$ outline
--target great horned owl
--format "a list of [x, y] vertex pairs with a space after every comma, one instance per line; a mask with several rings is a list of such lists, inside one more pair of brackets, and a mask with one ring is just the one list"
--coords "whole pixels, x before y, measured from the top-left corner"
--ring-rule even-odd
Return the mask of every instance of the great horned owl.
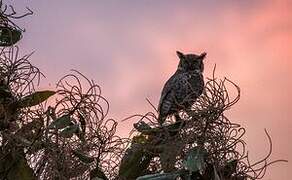
[[178, 112], [181, 110], [185, 110], [190, 109], [196, 99], [202, 94], [204, 86], [204, 82], [203, 75], [204, 66], [203, 61], [206, 55], [205, 52], [199, 55], [193, 54], [184, 54], [178, 51], [177, 50], [177, 54], [180, 60], [178, 67], [176, 71], [165, 84], [161, 94], [160, 103], [159, 101], [158, 110], [159, 114], [158, 121], [161, 124], [163, 124], [166, 118], [170, 115], [175, 115], [178, 119]]

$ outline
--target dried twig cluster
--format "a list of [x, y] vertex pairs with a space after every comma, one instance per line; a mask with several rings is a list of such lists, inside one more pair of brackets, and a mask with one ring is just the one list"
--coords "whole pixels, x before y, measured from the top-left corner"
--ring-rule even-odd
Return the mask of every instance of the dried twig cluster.
[[14, 95], [18, 97], [20, 97], [34, 90], [34, 85], [33, 80], [37, 80], [36, 83], [38, 84], [40, 80], [40, 77], [43, 76], [42, 74], [37, 67], [33, 66], [29, 61], [29, 59], [32, 54], [32, 53], [22, 56], [24, 57], [19, 57], [19, 47], [17, 46], [10, 46], [12, 47], [2, 48], [0, 51], [0, 75], [2, 83], [4, 83], [11, 88], [10, 90], [15, 93]]
[[[115, 135], [117, 123], [114, 119], [106, 119], [109, 104], [106, 99], [102, 96], [100, 87], [75, 70], [74, 73], [64, 76], [57, 84], [57, 94], [58, 98], [54, 106], [50, 105], [45, 113], [47, 115], [43, 119], [45, 128], [42, 139], [43, 145], [43, 150], [30, 154], [30, 163], [34, 170], [38, 174], [40, 178], [47, 179], [53, 179], [57, 177], [62, 179], [75, 178], [87, 178], [94, 175], [94, 169], [100, 170], [108, 177], [115, 177], [117, 173], [118, 163], [128, 139], [123, 139]], [[50, 129], [50, 124], [60, 117], [70, 116], [70, 124], [67, 135], [66, 129], [60, 128], [54, 128]], [[87, 84], [82, 84], [80, 77], [84, 79]], [[84, 88], [85, 85], [89, 88]]]
[[250, 162], [246, 149], [246, 145], [243, 139], [246, 130], [238, 124], [232, 122], [223, 114], [238, 101], [240, 97], [240, 90], [238, 86], [227, 78], [222, 79], [217, 79], [213, 73], [213, 77], [208, 79], [205, 86], [203, 94], [195, 102], [191, 110], [183, 111], [180, 114], [180, 121], [175, 122], [173, 118], [168, 118], [168, 124], [161, 126], [156, 123], [157, 119], [154, 113], [149, 112], [145, 116], [139, 115], [135, 115], [129, 118], [139, 117], [140, 119], [134, 126], [135, 135], [133, 138], [132, 150], [134, 148], [144, 152], [144, 157], [150, 157], [144, 168], [138, 176], [149, 174], [166, 173], [176, 173], [183, 177], [186, 172], [189, 155], [195, 148], [196, 152], [202, 151], [202, 162], [199, 163], [198, 171], [191, 174], [191, 178], [204, 179], [213, 179], [217, 177], [221, 179], [259, 179], [264, 176], [267, 166], [273, 163], [285, 160], [280, 160], [268, 162], [268, 159], [271, 154], [272, 148], [272, 142], [267, 132], [266, 132], [270, 145], [270, 150], [267, 156], [263, 159], [254, 163]]
[[33, 14], [33, 11], [29, 8], [27, 6], [27, 12], [21, 15], [17, 15], [17, 13], [12, 5], [9, 5], [3, 4], [3, 0], [0, 0], [0, 25], [5, 25], [7, 27], [11, 27], [15, 29], [22, 30], [20, 31], [25, 31], [25, 30], [19, 27], [13, 20], [20, 19], [22, 18]]
[[[19, 54], [19, 47], [14, 45], [20, 40], [24, 30], [17, 26], [13, 20], [20, 19], [34, 13], [27, 7], [28, 12], [22, 15], [18, 15], [12, 6], [4, 5], [1, 0], [0, 5], [0, 54], [0, 165], [0, 179], [15, 179], [19, 178], [30, 179], [87, 179], [102, 176], [105, 180], [108, 177], [113, 178], [117, 176], [118, 169], [118, 165], [128, 140], [119, 137], [115, 135], [117, 123], [115, 120], [107, 118], [109, 104], [106, 99], [102, 96], [100, 87], [80, 73], [76, 71], [63, 77], [57, 84], [57, 91], [35, 91], [35, 84], [38, 84], [42, 75], [38, 68], [32, 65], [28, 60], [33, 53], [20, 57]], [[43, 102], [52, 96], [56, 97], [55, 102], [51, 100], [45, 103]]]
[[24, 95], [29, 96], [35, 94], [34, 85], [34, 79], [38, 82], [41, 74], [38, 69], [30, 64], [27, 56], [19, 59], [12, 56], [14, 50], [18, 50], [17, 46], [7, 50], [3, 49], [0, 58], [1, 62], [1, 93], [6, 96], [1, 97], [1, 131], [0, 136], [2, 160], [6, 161], [5, 158], [13, 152], [18, 155], [21, 152], [34, 172], [35, 177], [39, 179], [81, 179], [86, 179], [90, 177], [94, 177], [101, 173], [106, 177], [116, 177], [120, 160], [128, 140], [119, 137], [115, 135], [117, 123], [115, 120], [107, 118], [109, 104], [106, 99], [102, 96], [100, 87], [80, 73], [76, 71], [63, 77], [57, 84], [56, 98], [55, 102], [51, 101], [30, 107], [24, 107], [16, 106], [15, 103], [24, 99]]

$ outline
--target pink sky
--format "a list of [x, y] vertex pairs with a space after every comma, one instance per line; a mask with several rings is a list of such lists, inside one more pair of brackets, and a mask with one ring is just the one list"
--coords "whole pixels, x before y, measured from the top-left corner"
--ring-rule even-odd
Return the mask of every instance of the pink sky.
[[[291, 162], [284, 164], [277, 164], [269, 168], [264, 180], [287, 180], [291, 178], [287, 170], [291, 171], [292, 151], [291, 135], [292, 125], [291, 93], [292, 87], [291, 71], [292, 67], [292, 1], [286, 0], [254, 0], [236, 1], [227, 0], [217, 1], [213, 0], [205, 1], [173, 1], [169, 0], [153, 1], [149, 0], [133, 1], [96, 1], [90, 0], [85, 3], [75, 0], [53, 0], [51, 1], [16, 1], [16, 7], [21, 11], [28, 5], [36, 14], [20, 22], [27, 30], [20, 45], [24, 53], [36, 50], [31, 62], [38, 66], [45, 73], [47, 78], [40, 88], [52, 88], [55, 82], [71, 69], [77, 69], [90, 78], [95, 80], [102, 88], [105, 95], [111, 104], [110, 115], [118, 121], [130, 115], [138, 113], [142, 114], [153, 109], [147, 104], [145, 97], [149, 98], [154, 104], [158, 103], [161, 89], [164, 83], [175, 70], [178, 62], [175, 51], [199, 53], [205, 50], [208, 54], [206, 64], [205, 76], [211, 76], [213, 66], [217, 63], [217, 70], [216, 74], [220, 77], [228, 77], [241, 87], [241, 100], [228, 113], [231, 120], [247, 128], [246, 139], [251, 157], [256, 160], [264, 156], [268, 149], [268, 143], [264, 133], [265, 127], [273, 138], [273, 154], [272, 159], [283, 158]], [[119, 124], [119, 133], [126, 136], [134, 121], [128, 121]]]

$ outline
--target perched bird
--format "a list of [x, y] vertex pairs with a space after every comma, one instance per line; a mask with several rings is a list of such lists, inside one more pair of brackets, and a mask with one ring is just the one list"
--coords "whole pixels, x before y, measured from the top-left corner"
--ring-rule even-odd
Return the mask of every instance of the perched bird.
[[176, 71], [165, 84], [162, 91], [161, 96], [158, 107], [158, 111], [159, 115], [158, 118], [158, 122], [162, 125], [165, 121], [166, 118], [170, 115], [175, 115], [176, 119], [179, 118], [178, 112], [182, 110], [186, 110], [190, 109], [193, 104], [198, 97], [202, 94], [204, 86], [204, 82], [203, 75], [204, 66], [203, 61], [206, 55], [205, 52], [199, 55], [193, 54], [186, 54], [186, 55], [181, 52], [177, 51], [177, 54], [180, 60], [178, 67]]

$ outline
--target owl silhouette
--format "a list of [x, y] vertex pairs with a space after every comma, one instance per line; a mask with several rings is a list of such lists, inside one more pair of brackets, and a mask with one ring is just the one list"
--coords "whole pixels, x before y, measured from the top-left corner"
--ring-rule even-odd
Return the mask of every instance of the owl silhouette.
[[176, 51], [180, 61], [178, 67], [176, 71], [169, 79], [165, 84], [162, 91], [158, 107], [158, 122], [162, 125], [165, 121], [167, 117], [171, 115], [175, 115], [177, 121], [179, 117], [178, 113], [182, 110], [186, 111], [191, 108], [196, 99], [202, 94], [204, 87], [204, 82], [203, 75], [204, 65], [203, 61], [206, 56], [205, 52], [199, 55], [193, 54], [183, 54], [182, 52]]

